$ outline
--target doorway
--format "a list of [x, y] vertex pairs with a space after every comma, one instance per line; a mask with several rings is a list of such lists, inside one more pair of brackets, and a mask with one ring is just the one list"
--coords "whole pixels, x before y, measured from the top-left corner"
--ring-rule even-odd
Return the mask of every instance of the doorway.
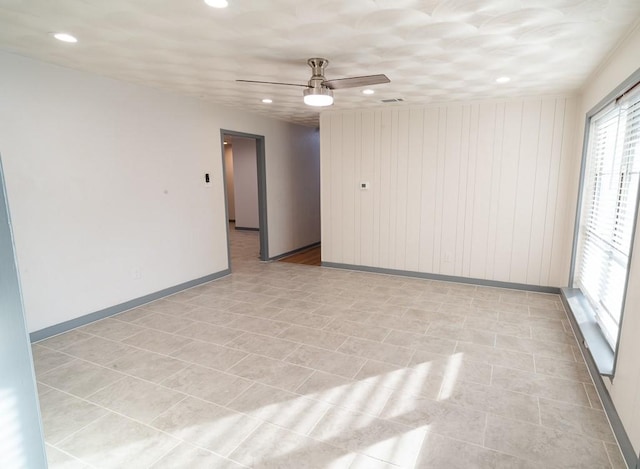
[[266, 194], [266, 169], [264, 136], [229, 130], [221, 129], [222, 155], [223, 166], [228, 248], [229, 269], [232, 269], [231, 230], [241, 230], [258, 231], [259, 235], [259, 259], [263, 261], [269, 260]]

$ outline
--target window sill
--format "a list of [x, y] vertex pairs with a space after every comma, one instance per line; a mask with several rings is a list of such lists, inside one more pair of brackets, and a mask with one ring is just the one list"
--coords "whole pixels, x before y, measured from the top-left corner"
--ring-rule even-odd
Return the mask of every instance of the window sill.
[[614, 353], [609, 345], [596, 321], [595, 315], [591, 307], [579, 289], [571, 288], [561, 288], [561, 297], [564, 304], [567, 307], [572, 324], [578, 334], [578, 338], [584, 348], [591, 356], [600, 375], [605, 376], [612, 377], [614, 370]]

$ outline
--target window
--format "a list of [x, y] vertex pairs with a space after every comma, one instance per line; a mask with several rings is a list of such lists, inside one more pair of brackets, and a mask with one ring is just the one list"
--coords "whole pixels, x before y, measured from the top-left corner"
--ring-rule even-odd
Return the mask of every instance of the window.
[[628, 271], [634, 233], [638, 197], [640, 166], [640, 86], [636, 86], [591, 117], [585, 157], [576, 254], [574, 260], [574, 271], [573, 288], [579, 288], [593, 309], [598, 324], [610, 346], [615, 350], [618, 338], [619, 326], [626, 292]]

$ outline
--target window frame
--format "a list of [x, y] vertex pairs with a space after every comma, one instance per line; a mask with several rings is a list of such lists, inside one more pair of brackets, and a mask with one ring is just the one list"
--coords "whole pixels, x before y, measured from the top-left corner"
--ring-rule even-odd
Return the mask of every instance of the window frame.
[[[580, 238], [580, 227], [584, 194], [585, 179], [588, 161], [589, 145], [592, 118], [607, 107], [612, 105], [625, 94], [640, 84], [640, 68], [626, 79], [597, 104], [587, 112], [585, 119], [578, 192], [574, 225], [574, 232], [569, 275], [569, 287], [574, 289], [574, 282], [576, 274], [577, 258], [579, 252]], [[615, 376], [620, 340], [624, 318], [629, 280], [630, 267], [633, 259], [634, 244], [638, 225], [638, 218], [640, 214], [640, 188], [636, 196], [635, 207], [636, 215], [633, 221], [632, 234], [625, 283], [623, 291], [622, 306], [620, 315], [618, 331], [613, 350], [613, 361], [611, 373], [607, 374], [611, 379]], [[602, 331], [602, 339], [610, 346]]]

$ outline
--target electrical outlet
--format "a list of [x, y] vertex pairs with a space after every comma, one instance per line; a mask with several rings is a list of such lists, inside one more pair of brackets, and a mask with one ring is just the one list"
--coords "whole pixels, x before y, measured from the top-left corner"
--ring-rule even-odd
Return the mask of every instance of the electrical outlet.
[[453, 256], [452, 252], [448, 251], [445, 251], [442, 257], [443, 262], [448, 263], [452, 263], [453, 261]]

